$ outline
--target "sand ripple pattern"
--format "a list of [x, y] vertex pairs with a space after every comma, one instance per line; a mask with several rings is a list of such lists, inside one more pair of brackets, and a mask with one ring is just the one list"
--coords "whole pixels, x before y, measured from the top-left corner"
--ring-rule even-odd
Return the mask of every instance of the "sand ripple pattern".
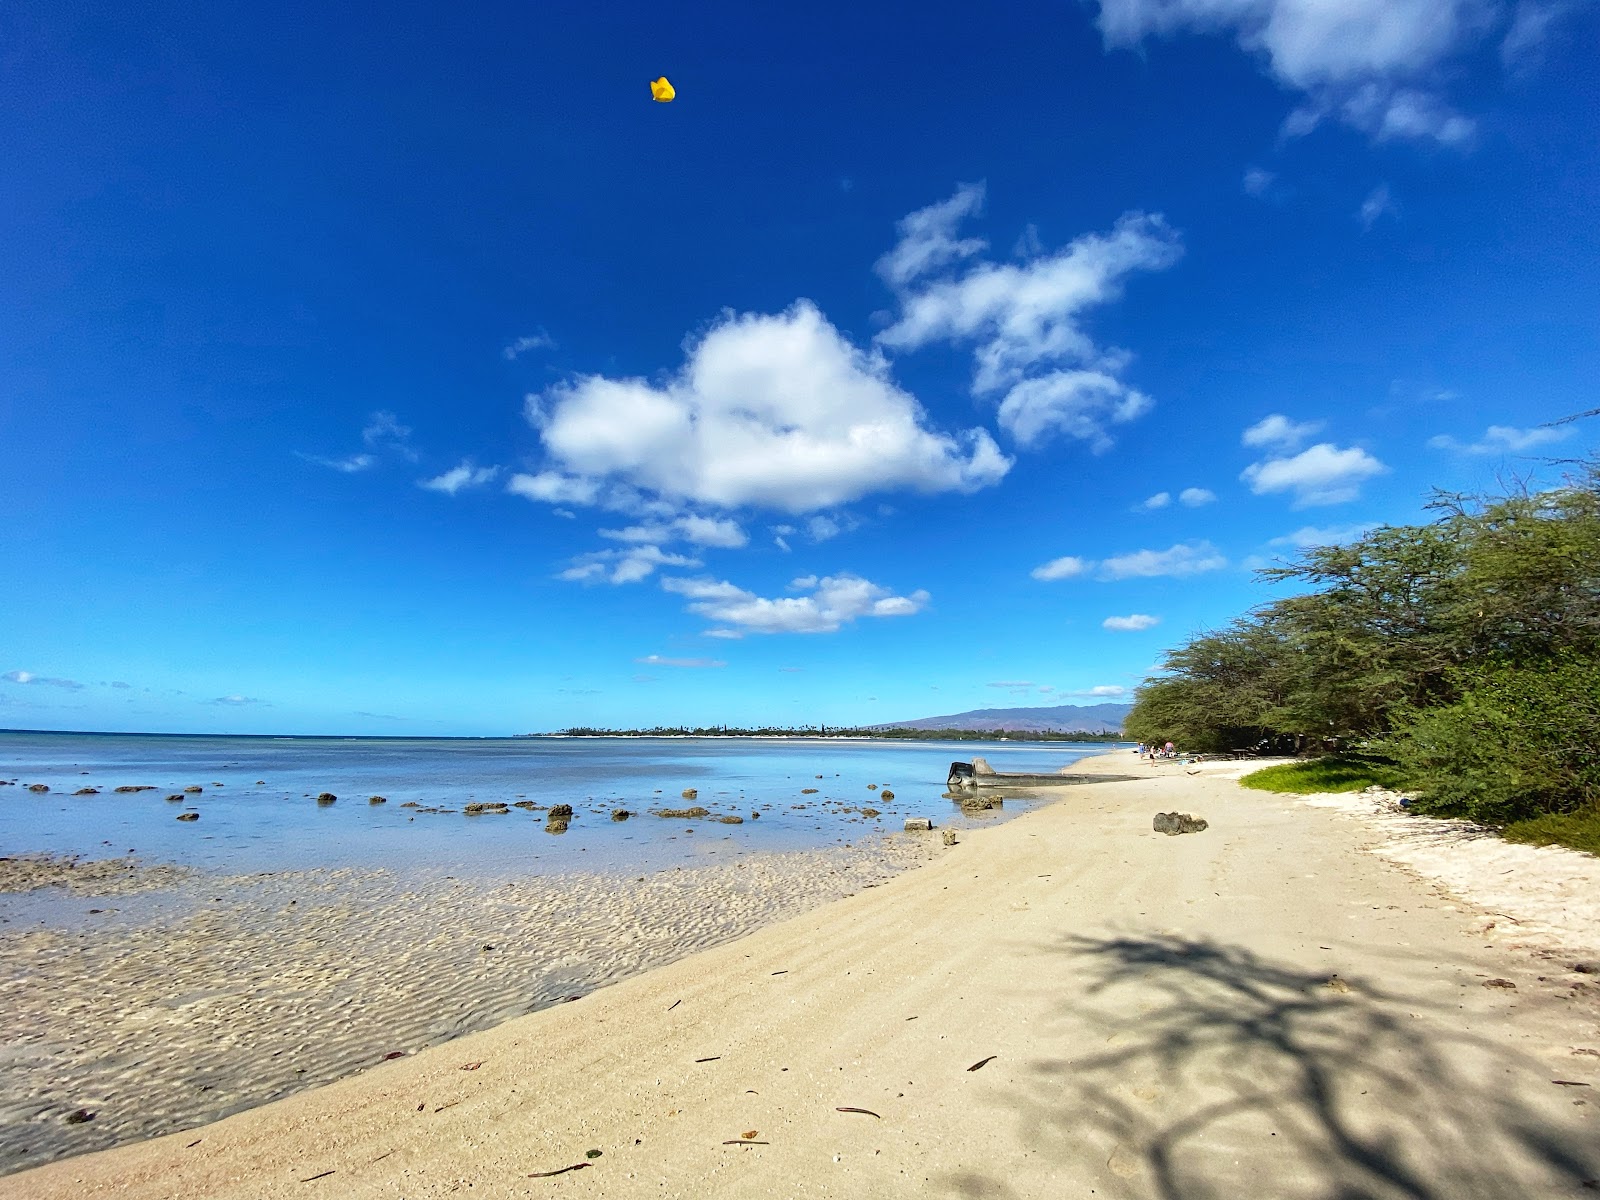
[[[510, 881], [401, 880], [385, 872], [330, 871], [183, 880], [156, 905], [86, 917], [82, 898], [63, 898], [73, 916], [38, 926], [0, 925], [0, 1010], [7, 1014], [0, 1056], [0, 1173], [194, 1126], [356, 1073], [397, 1051], [410, 1052], [564, 1001], [853, 893], [924, 859], [928, 849], [913, 839], [895, 837], [833, 850], [747, 856], [727, 864], [684, 867], [630, 879], [579, 874]], [[81, 1108], [96, 1114], [88, 1123], [69, 1124], [65, 1117]]]

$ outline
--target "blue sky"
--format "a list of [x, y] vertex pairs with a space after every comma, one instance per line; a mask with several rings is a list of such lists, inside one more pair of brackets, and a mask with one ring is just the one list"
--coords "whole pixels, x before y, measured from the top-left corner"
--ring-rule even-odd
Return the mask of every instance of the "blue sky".
[[[0, 13], [0, 550], [0, 726], [222, 732], [510, 733], [580, 724], [874, 722], [973, 708], [1124, 699], [1169, 645], [1273, 595], [1251, 568], [1375, 523], [1418, 520], [1429, 488], [1479, 490], [1516, 475], [1550, 480], [1585, 441], [1539, 425], [1592, 405], [1600, 360], [1600, 5], [1526, 0], [1062, 0], [984, 7], [831, 5], [140, 5], [138, 11], [23, 2]], [[653, 104], [647, 82], [663, 73], [679, 98]]]

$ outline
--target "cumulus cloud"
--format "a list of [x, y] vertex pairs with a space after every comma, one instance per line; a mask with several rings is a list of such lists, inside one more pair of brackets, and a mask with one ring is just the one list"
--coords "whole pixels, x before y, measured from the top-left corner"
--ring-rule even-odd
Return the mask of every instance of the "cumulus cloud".
[[1110, 616], [1103, 620], [1102, 627], [1110, 631], [1121, 632], [1135, 632], [1147, 630], [1160, 623], [1160, 618], [1152, 615], [1136, 613], [1125, 616]]
[[1052, 581], [1077, 577], [1089, 571], [1093, 564], [1082, 558], [1074, 556], [1062, 556], [1033, 569], [1030, 573], [1032, 578], [1042, 581]]
[[699, 559], [667, 552], [655, 545], [634, 545], [626, 548], [595, 551], [575, 559], [572, 565], [558, 574], [557, 578], [564, 581], [591, 583], [607, 582], [616, 585], [639, 582], [653, 574], [658, 567], [695, 568], [703, 565]]
[[1074, 697], [1091, 698], [1106, 700], [1116, 700], [1127, 696], [1130, 692], [1130, 688], [1119, 685], [1098, 685], [1090, 688], [1077, 690], [1065, 693]]
[[918, 401], [893, 383], [884, 357], [856, 348], [807, 300], [780, 314], [728, 314], [688, 349], [686, 362], [674, 376], [660, 384], [637, 378], [577, 377], [530, 399], [528, 414], [553, 462], [545, 472], [513, 476], [509, 490], [532, 499], [630, 509], [643, 496], [660, 497], [670, 506], [693, 503], [725, 508], [750, 505], [800, 513], [838, 506], [875, 491], [972, 492], [998, 482], [1012, 463], [980, 427], [951, 434], [931, 429]]
[[850, 573], [824, 577], [808, 576], [793, 580], [791, 590], [808, 594], [767, 599], [728, 582], [707, 578], [664, 577], [660, 583], [664, 590], [687, 598], [689, 610], [716, 623], [709, 636], [739, 637], [745, 634], [828, 633], [861, 618], [908, 616], [920, 611], [931, 599], [923, 589], [904, 596]]
[[1302, 549], [1315, 547], [1344, 545], [1358, 540], [1376, 526], [1368, 523], [1337, 527], [1324, 527], [1306, 526], [1285, 535], [1271, 539], [1268, 544], [1272, 546]]
[[1295, 422], [1280, 414], [1272, 414], [1246, 429], [1242, 434], [1241, 441], [1245, 446], [1283, 452], [1295, 450], [1306, 440], [1323, 429], [1324, 422]]
[[1347, 502], [1358, 498], [1362, 483], [1389, 470], [1384, 464], [1366, 452], [1356, 447], [1340, 449], [1331, 443], [1319, 443], [1292, 457], [1274, 457], [1249, 465], [1240, 476], [1257, 495], [1291, 492], [1295, 509]]
[[453, 496], [463, 490], [483, 486], [498, 476], [500, 467], [474, 467], [470, 460], [464, 460], [461, 464], [433, 478], [419, 481], [418, 486]]
[[1132, 578], [1163, 577], [1185, 577], [1220, 569], [1227, 565], [1227, 561], [1208, 540], [1174, 545], [1166, 550], [1141, 550], [1114, 556], [1099, 564], [1098, 577], [1106, 582]]
[[1179, 494], [1178, 499], [1183, 506], [1194, 508], [1215, 502], [1217, 498], [1216, 494], [1208, 489], [1196, 487], [1184, 488]]
[[911, 215], [901, 225], [901, 242], [880, 263], [880, 272], [899, 292], [900, 310], [894, 323], [877, 337], [879, 346], [909, 352], [937, 342], [970, 343], [974, 348], [974, 395], [999, 397], [999, 422], [1022, 446], [1032, 446], [1058, 433], [1087, 441], [1098, 450], [1110, 445], [1107, 426], [1134, 419], [1150, 407], [1150, 400], [1118, 378], [1129, 358], [1124, 352], [1100, 350], [1082, 326], [1087, 311], [1117, 298], [1132, 273], [1166, 269], [1182, 255], [1179, 239], [1159, 214], [1126, 213], [1109, 233], [1085, 234], [1058, 251], [1038, 254], [1018, 264], [973, 260], [984, 248], [983, 241], [955, 239], [958, 221], [975, 214], [982, 200], [981, 189], [964, 188], [952, 198]]
[[1373, 188], [1359, 208], [1357, 217], [1364, 230], [1369, 231], [1382, 215], [1398, 215], [1398, 207], [1392, 197], [1390, 189], [1385, 182]]
[[513, 361], [523, 354], [537, 349], [554, 348], [555, 342], [545, 330], [540, 328], [534, 334], [522, 336], [515, 339], [501, 350], [503, 358], [508, 361]]
[[666, 657], [654, 654], [635, 659], [636, 663], [652, 666], [691, 669], [720, 668], [727, 665], [725, 661], [702, 657]]
[[1472, 455], [1491, 455], [1523, 452], [1559, 442], [1569, 436], [1571, 429], [1543, 428], [1520, 429], [1507, 426], [1490, 426], [1481, 440], [1465, 444], [1449, 435], [1439, 435], [1430, 439], [1428, 444], [1431, 448]]
[[[1440, 93], [1441, 82], [1457, 59], [1499, 35], [1504, 26], [1504, 5], [1498, 0], [1100, 0], [1099, 26], [1107, 47], [1136, 47], [1145, 39], [1189, 32], [1229, 35], [1283, 87], [1305, 98], [1285, 124], [1287, 134], [1303, 134], [1331, 116], [1379, 140], [1410, 139], [1461, 145], [1473, 138], [1474, 121], [1456, 112]], [[1531, 46], [1543, 36], [1546, 23], [1531, 18], [1513, 24], [1513, 35]]]
[[680, 540], [701, 546], [719, 548], [740, 548], [748, 543], [748, 536], [736, 520], [688, 515], [666, 522], [647, 523], [618, 529], [600, 529], [600, 536], [613, 540], [632, 543], [663, 543]]
[[1137, 511], [1157, 511], [1169, 507], [1173, 499], [1169, 492], [1163, 491], [1150, 496], [1135, 507]]
[[1, 679], [14, 684], [53, 687], [71, 691], [81, 690], [83, 686], [80, 682], [66, 678], [42, 676], [32, 672], [18, 669], [7, 672], [0, 676]]

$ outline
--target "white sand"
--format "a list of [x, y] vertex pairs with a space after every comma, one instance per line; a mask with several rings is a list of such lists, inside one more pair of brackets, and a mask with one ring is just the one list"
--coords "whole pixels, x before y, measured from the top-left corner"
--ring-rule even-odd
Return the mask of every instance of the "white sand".
[[[188, 1133], [69, 1160], [0, 1180], [0, 1197], [535, 1196], [1109, 1197], [1463, 1200], [1588, 1195], [1584, 1181], [1600, 1180], [1599, 1089], [1600, 1053], [1600, 998], [1590, 980], [1517, 943], [1481, 936], [1486, 918], [1463, 900], [1441, 898], [1406, 867], [1362, 849], [1390, 839], [1333, 810], [1239, 788], [1221, 774], [1153, 768], [1148, 779], [1070, 789], [1056, 806], [972, 835], [930, 865], [810, 913], [568, 1003]], [[1209, 831], [1171, 839], [1149, 831], [1153, 813], [1175, 808], [1207, 817]], [[529, 1176], [586, 1161], [590, 1167], [547, 1179]], [[1124, 771], [1131, 754], [1098, 761]]]

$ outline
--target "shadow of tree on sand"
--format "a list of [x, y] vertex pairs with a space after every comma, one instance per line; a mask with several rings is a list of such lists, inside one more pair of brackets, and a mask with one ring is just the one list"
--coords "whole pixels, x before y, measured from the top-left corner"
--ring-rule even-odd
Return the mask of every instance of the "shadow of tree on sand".
[[[1057, 1033], [1076, 1047], [1104, 1046], [1094, 1054], [1032, 1061], [1016, 1099], [1024, 1124], [1022, 1140], [1055, 1163], [1080, 1165], [1101, 1194], [1199, 1200], [1271, 1197], [1286, 1200], [1480, 1200], [1599, 1194], [1600, 1138], [1588, 1091], [1552, 1085], [1550, 1069], [1514, 1050], [1450, 1028], [1455, 1003], [1434, 1020], [1417, 999], [1264, 959], [1244, 948], [1177, 936], [1066, 939], [1058, 949], [1077, 958], [1087, 986], [1039, 1035], [1042, 1054]], [[946, 1181], [961, 1195], [1008, 1195], [1004, 1181], [971, 1176]]]

